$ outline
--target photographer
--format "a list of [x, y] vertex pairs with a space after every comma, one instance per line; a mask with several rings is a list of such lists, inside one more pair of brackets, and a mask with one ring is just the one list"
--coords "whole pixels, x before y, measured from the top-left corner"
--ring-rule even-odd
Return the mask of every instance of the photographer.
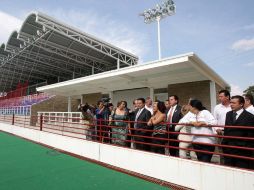
[[97, 123], [97, 128], [98, 136], [99, 134], [102, 138], [102, 141], [105, 142], [110, 142], [109, 135], [110, 131], [108, 127], [107, 128], [110, 113], [107, 104], [108, 106], [108, 101], [103, 101], [104, 99], [101, 100], [97, 102], [97, 104], [98, 107], [95, 112]]
[[95, 134], [95, 129], [94, 116], [94, 112], [95, 108], [87, 103], [85, 104], [81, 104], [78, 106], [78, 110], [82, 112], [82, 123], [85, 130], [86, 139], [90, 140], [94, 139], [93, 137]]

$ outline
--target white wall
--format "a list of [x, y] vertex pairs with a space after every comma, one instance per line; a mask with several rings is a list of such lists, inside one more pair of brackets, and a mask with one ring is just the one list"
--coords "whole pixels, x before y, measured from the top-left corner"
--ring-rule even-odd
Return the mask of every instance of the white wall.
[[112, 165], [149, 176], [194, 189], [216, 190], [249, 190], [254, 189], [254, 172], [215, 165], [177, 158], [170, 157], [126, 148], [92, 142], [87, 141], [40, 131], [0, 123], [0, 130], [4, 131], [42, 143], [63, 150]]
[[132, 103], [134, 99], [141, 98], [145, 98], [149, 96], [150, 96], [150, 89], [148, 88], [143, 88], [141, 89], [134, 89], [119, 91], [114, 91], [113, 94], [113, 100], [112, 102], [114, 106], [116, 106], [118, 101], [123, 100], [127, 101], [128, 107], [130, 108], [132, 107]]

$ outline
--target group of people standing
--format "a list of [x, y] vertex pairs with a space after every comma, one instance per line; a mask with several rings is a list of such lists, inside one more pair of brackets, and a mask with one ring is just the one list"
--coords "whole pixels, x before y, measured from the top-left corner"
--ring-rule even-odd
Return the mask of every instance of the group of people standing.
[[[250, 139], [254, 137], [254, 117], [253, 96], [250, 95], [230, 97], [229, 91], [225, 90], [221, 90], [218, 94], [219, 104], [215, 106], [214, 113], [209, 112], [203, 105], [201, 101], [193, 98], [189, 100], [188, 104], [180, 106], [178, 96], [174, 95], [170, 95], [168, 100], [164, 101], [158, 101], [152, 102], [151, 98], [139, 98], [133, 101], [133, 108], [129, 109], [126, 101], [119, 101], [115, 109], [111, 103], [106, 108], [101, 100], [98, 103], [98, 107], [95, 113], [97, 122], [97, 125], [104, 126], [100, 129], [105, 142], [133, 148], [140, 150], [149, 151], [162, 154], [184, 158], [188, 158], [190, 153], [196, 153], [197, 160], [205, 162], [211, 162], [212, 157], [216, 147], [227, 156], [224, 156], [224, 165], [246, 168], [251, 168], [254, 162], [240, 157], [253, 157], [253, 150], [250, 149], [254, 147], [253, 140]], [[250, 126], [245, 128], [241, 126]], [[236, 145], [236, 148], [231, 147]]]

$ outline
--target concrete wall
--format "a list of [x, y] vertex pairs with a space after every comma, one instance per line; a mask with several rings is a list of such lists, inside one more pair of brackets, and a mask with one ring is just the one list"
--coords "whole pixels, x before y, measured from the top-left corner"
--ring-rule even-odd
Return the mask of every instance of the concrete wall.
[[97, 102], [102, 98], [102, 94], [100, 93], [94, 93], [92, 94], [88, 94], [82, 95], [83, 99], [83, 103], [87, 103], [97, 105]]
[[202, 101], [203, 105], [209, 110], [211, 110], [210, 93], [210, 81], [200, 81], [196, 82], [193, 82], [176, 84], [172, 84], [168, 85], [168, 91], [169, 95], [174, 94], [178, 96], [180, 100], [180, 105], [184, 105], [188, 103], [190, 97], [191, 98], [196, 98]]
[[72, 153], [89, 158], [115, 166], [142, 174], [176, 184], [195, 189], [212, 190], [216, 189], [221, 190], [237, 190], [241, 189], [251, 190], [254, 186], [254, 172], [245, 170], [238, 169], [205, 163], [177, 158], [130, 149], [83, 140], [35, 130], [0, 123], [0, 131], [4, 131], [41, 143]]
[[[51, 98], [50, 99], [37, 104], [32, 106], [31, 111], [31, 116], [32, 116], [31, 120], [31, 124], [33, 127], [36, 123], [37, 118], [33, 117], [38, 115], [36, 114], [39, 112], [67, 112], [68, 110], [68, 97], [60, 96], [56, 96]], [[78, 111], [77, 108], [80, 102], [76, 99], [72, 99], [71, 102], [71, 108], [72, 112], [74, 112]]]
[[118, 101], [123, 100], [127, 101], [128, 107], [131, 108], [133, 100], [142, 97], [140, 98], [145, 98], [150, 96], [150, 89], [148, 88], [143, 88], [139, 89], [131, 89], [119, 91], [114, 91], [113, 94], [113, 102], [114, 106], [116, 106]]

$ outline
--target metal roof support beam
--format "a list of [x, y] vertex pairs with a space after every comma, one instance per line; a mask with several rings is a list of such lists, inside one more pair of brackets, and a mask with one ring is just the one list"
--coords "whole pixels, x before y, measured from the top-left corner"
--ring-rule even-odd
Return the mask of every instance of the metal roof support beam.
[[58, 64], [60, 65], [57, 64], [59, 63], [54, 62], [55, 65], [48, 64], [50, 63], [50, 60], [47, 58], [42, 57], [38, 57], [35, 55], [31, 54], [30, 57], [25, 53], [24, 53], [19, 56], [25, 58], [26, 58], [32, 61], [33, 62], [37, 62], [37, 64], [39, 63], [43, 66], [49, 66], [44, 69], [51, 68], [51, 69], [54, 68], [58, 70], [59, 70], [59, 72], [69, 73], [71, 76], [72, 72], [73, 71], [63, 68], [63, 65]]
[[111, 57], [116, 59], [120, 59], [121, 61], [122, 62], [128, 65], [133, 65], [137, 64], [138, 60], [138, 58], [125, 52], [124, 53], [120, 52], [120, 50], [111, 47], [105, 43], [103, 43], [91, 37], [83, 35], [77, 32], [57, 23], [47, 19], [38, 16], [37, 21], [39, 23], [47, 28], [51, 30], [53, 30], [65, 36], [83, 44], [100, 52], [106, 54]]
[[[54, 46], [50, 46], [50, 45], [39, 42], [40, 43], [33, 44], [33, 46], [35, 46], [44, 50], [50, 53], [53, 53], [74, 61], [81, 64], [81, 65], [85, 65], [91, 67], [91, 65], [87, 64], [88, 60], [87, 59], [76, 55], [71, 53], [72, 52], [66, 52], [65, 50], [58, 48]], [[103, 70], [99, 68], [95, 68], [103, 72], [105, 70]], [[24, 39], [21, 40], [23, 40], [28, 43], [30, 43]]]
[[[19, 55], [24, 51], [30, 47], [31, 46], [28, 46], [24, 47], [25, 48], [18, 50], [20, 51], [16, 50], [15, 52], [15, 49], [13, 53], [12, 51], [12, 54], [8, 59], [1, 63], [3, 64], [3, 65], [10, 61], [15, 57]], [[36, 41], [37, 41], [41, 38], [42, 38], [48, 34], [50, 32], [48, 31], [47, 31], [44, 33], [39, 37], [33, 41], [28, 43], [30, 43], [30, 45], [36, 43]]]
[[[72, 49], [70, 49], [70, 44], [67, 48], [58, 44], [51, 42], [47, 41], [44, 39], [40, 39], [39, 43], [46, 44], [51, 47], [58, 47], [56, 48], [63, 50], [61, 51], [71, 53], [83, 58], [84, 59], [90, 60], [91, 61], [95, 61], [98, 65], [98, 66], [102, 67], [102, 64], [106, 65], [109, 66], [107, 65], [112, 65], [112, 63], [106, 61], [102, 59], [101, 59], [88, 55], [88, 53], [84, 54], [80, 52], [76, 51]], [[28, 40], [26, 39], [31, 37], [32, 36], [25, 34], [23, 34], [23, 33], [19, 35], [19, 39], [24, 40]], [[71, 41], [74, 42], [76, 41]]]
[[[30, 77], [31, 78], [42, 80], [45, 80], [45, 76], [40, 75], [38, 74], [34, 75], [30, 75], [30, 72], [24, 71], [23, 72], [21, 75], [22, 69], [18, 68], [15, 68], [17, 69], [10, 71], [14, 74], [18, 74], [16, 75], [15, 76], [16, 79], [17, 75], [19, 76], [22, 75], [28, 78], [27, 79], [27, 81]], [[9, 76], [9, 74], [3, 73], [1, 74]]]
[[[62, 46], [60, 46], [57, 44], [50, 42], [47, 41], [43, 39], [42, 40], [41, 38], [40, 43], [44, 44], [48, 44], [49, 45], [52, 47], [57, 47], [64, 50], [65, 52], [66, 50], [66, 48]], [[51, 52], [48, 53], [52, 53], [51, 54], [50, 58], [53, 60], [60, 61], [62, 63], [68, 64], [69, 66], [70, 62], [62, 60], [59, 59], [54, 57], [53, 55], [55, 54]], [[27, 35], [23, 35], [23, 34], [19, 36], [20, 39], [26, 43], [28, 38], [30, 37]], [[40, 55], [40, 56], [45, 57], [45, 56], [50, 57], [46, 55], [41, 52]], [[79, 66], [83, 67], [85, 65], [83, 64]], [[66, 60], [69, 58], [65, 58]], [[75, 63], [71, 63], [72, 65]]]
[[[46, 76], [44, 77], [50, 76], [55, 77], [59, 75], [59, 72], [55, 73], [54, 74], [54, 70], [52, 70], [52, 68], [39, 65], [40, 64], [36, 64], [36, 66], [32, 69], [37, 73], [41, 73], [41, 74]], [[14, 59], [13, 61], [18, 62], [17, 64], [12, 62], [11, 61], [10, 65], [15, 66], [18, 68], [22, 68], [23, 67], [27, 70], [31, 70], [31, 64], [32, 64], [34, 63], [27, 60], [25, 61], [22, 60], [22, 61]], [[23, 65], [22, 67], [19, 63], [22, 63]], [[45, 70], [47, 71], [44, 71]]]

